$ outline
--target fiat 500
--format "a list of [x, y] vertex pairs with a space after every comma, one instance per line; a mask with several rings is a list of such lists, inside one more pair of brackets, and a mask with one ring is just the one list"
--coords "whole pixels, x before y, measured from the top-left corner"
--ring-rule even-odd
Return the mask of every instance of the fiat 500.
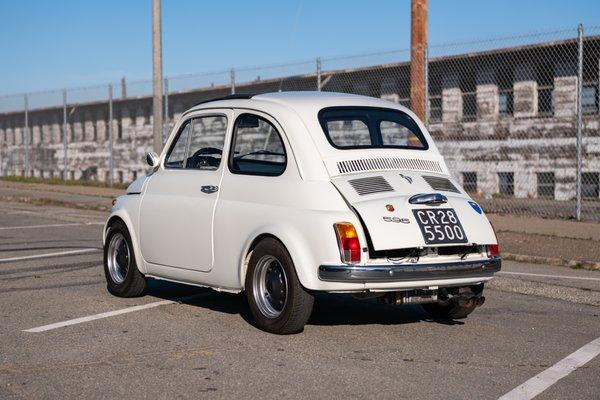
[[376, 298], [384, 304], [419, 303], [434, 318], [449, 319], [464, 318], [484, 302], [483, 287], [501, 267], [496, 235], [480, 206], [455, 182], [425, 126], [408, 108], [380, 99], [339, 93], [291, 92], [254, 95], [239, 95], [202, 103], [182, 114], [160, 156], [151, 152], [146, 158], [151, 171], [131, 184], [124, 195], [116, 199], [104, 230], [104, 266], [108, 290], [116, 296], [129, 297], [142, 295], [148, 278], [167, 280], [230, 292], [245, 292], [256, 325], [263, 330], [283, 334], [300, 332], [311, 315], [315, 292], [349, 293], [360, 299]]

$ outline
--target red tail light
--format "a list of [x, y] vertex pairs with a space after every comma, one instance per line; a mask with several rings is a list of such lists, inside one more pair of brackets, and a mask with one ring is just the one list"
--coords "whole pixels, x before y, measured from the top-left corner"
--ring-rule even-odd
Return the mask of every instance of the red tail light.
[[495, 257], [499, 256], [500, 252], [499, 251], [499, 245], [497, 244], [491, 244], [493, 245], [488, 245], [487, 248], [488, 257]]
[[351, 223], [343, 222], [334, 224], [336, 234], [339, 246], [342, 263], [359, 263], [361, 258], [361, 248], [356, 229]]
[[[487, 251], [488, 257], [498, 257], [500, 254], [499, 248], [499, 244], [498, 243], [496, 244], [492, 244], [487, 246]], [[495, 238], [496, 236], [496, 241], [498, 241], [498, 239], [494, 226], [493, 226], [490, 221], [490, 224], [494, 233]]]

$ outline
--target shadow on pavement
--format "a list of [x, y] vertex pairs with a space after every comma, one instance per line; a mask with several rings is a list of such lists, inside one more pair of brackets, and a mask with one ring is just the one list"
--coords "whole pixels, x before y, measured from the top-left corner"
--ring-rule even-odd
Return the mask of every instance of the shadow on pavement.
[[[318, 326], [353, 325], [397, 325], [421, 322], [432, 322], [451, 325], [462, 325], [462, 321], [450, 320], [432, 319], [417, 305], [393, 306], [378, 304], [375, 299], [365, 300], [358, 300], [347, 294], [339, 294], [317, 293], [312, 315], [307, 324]], [[245, 294], [234, 294], [219, 292], [215, 290], [170, 282], [150, 279], [145, 294], [159, 298], [171, 300], [183, 298], [182, 303], [219, 312], [230, 314], [238, 314], [247, 322], [253, 325], [253, 319], [246, 301]], [[184, 298], [192, 296], [189, 300]]]

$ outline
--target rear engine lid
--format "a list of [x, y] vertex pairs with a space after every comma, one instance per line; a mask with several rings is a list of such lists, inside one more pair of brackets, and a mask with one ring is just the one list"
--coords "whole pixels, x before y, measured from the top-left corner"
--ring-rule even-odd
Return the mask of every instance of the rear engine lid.
[[[404, 171], [383, 171], [334, 177], [332, 182], [345, 199], [358, 213], [368, 232], [373, 249], [377, 251], [430, 246], [450, 246], [474, 244], [492, 244], [497, 242], [493, 230], [481, 208], [470, 197], [449, 175], [402, 170]], [[417, 196], [425, 194], [433, 196]]]

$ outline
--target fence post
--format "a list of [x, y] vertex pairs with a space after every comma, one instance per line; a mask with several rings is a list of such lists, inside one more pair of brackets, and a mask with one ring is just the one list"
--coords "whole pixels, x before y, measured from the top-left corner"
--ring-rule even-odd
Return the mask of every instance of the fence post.
[[583, 41], [584, 33], [583, 26], [581, 23], [578, 27], [578, 69], [577, 92], [577, 161], [576, 184], [576, 216], [577, 220], [581, 220], [582, 204], [582, 133], [583, 128], [582, 107], [583, 60]]
[[68, 132], [67, 131], [67, 91], [63, 89], [63, 148], [63, 181], [66, 181], [68, 177], [68, 160], [67, 149], [68, 145], [67, 136]]
[[429, 128], [430, 111], [429, 90], [429, 70], [428, 66], [429, 62], [428, 41], [427, 43], [425, 43], [424, 66], [424, 75], [425, 107], [425, 119], [424, 123], [427, 128]]
[[127, 97], [127, 88], [126, 79], [127, 78], [123, 77], [121, 79], [121, 97], [122, 99], [126, 99]]
[[317, 84], [317, 90], [320, 91], [322, 90], [322, 86], [321, 67], [321, 61], [320, 57], [317, 57], [316, 60], [316, 64]]
[[169, 124], [169, 116], [168, 112], [169, 106], [169, 94], [168, 96], [169, 89], [168, 82], [168, 78], [164, 78], [164, 115], [163, 122], [164, 120], [163, 135], [163, 146], [164, 146], [169, 130], [168, 126]]
[[235, 94], [235, 70], [232, 68], [230, 71], [230, 80], [231, 90], [231, 94]]
[[29, 178], [30, 172], [29, 147], [29, 140], [30, 142], [29, 133], [29, 118], [28, 114], [29, 110], [28, 101], [28, 96], [26, 93], [24, 96], [24, 141], [25, 171], [25, 176]]
[[108, 113], [108, 121], [109, 123], [108, 127], [109, 145], [109, 185], [112, 187], [114, 183], [114, 170], [113, 147], [113, 88], [111, 84], [109, 84], [108, 89], [108, 104], [109, 108]]

